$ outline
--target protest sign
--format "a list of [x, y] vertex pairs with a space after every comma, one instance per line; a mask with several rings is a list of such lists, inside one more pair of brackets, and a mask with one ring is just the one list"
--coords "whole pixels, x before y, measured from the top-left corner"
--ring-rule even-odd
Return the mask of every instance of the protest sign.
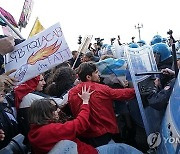
[[86, 35], [83, 40], [83, 41], [80, 45], [78, 51], [78, 52], [85, 53], [86, 53], [90, 43], [93, 36], [91, 35]]
[[14, 51], [5, 55], [4, 60], [5, 58], [5, 70], [8, 71], [12, 69], [17, 69], [15, 73], [11, 75], [16, 78], [19, 81], [18, 84], [22, 83], [44, 72], [65, 61], [69, 60], [72, 56], [71, 52], [66, 42], [61, 29], [60, 25], [58, 23], [47, 29], [16, 46]]
[[83, 41], [80, 45], [78, 49], [78, 55], [73, 64], [72, 68], [74, 69], [76, 63], [81, 53], [83, 53], [83, 54], [87, 52], [89, 45], [93, 36], [91, 35], [86, 35], [83, 40]]
[[34, 0], [25, 0], [22, 11], [18, 24], [18, 27], [19, 25], [21, 30], [21, 27], [25, 28], [27, 26], [29, 19], [30, 18], [34, 2], [32, 1]]

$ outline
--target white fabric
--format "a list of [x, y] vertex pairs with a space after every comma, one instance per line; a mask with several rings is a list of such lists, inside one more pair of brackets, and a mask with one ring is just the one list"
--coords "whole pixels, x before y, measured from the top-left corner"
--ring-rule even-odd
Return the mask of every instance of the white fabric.
[[45, 98], [41, 96], [36, 94], [30, 93], [28, 94], [27, 95], [23, 97], [22, 102], [20, 104], [19, 108], [25, 108], [30, 107], [33, 101], [35, 100]]
[[[25, 108], [30, 107], [33, 101], [35, 100], [44, 98], [45, 97], [36, 94], [30, 93], [28, 94], [27, 95], [23, 97], [22, 102], [20, 104], [19, 108]], [[50, 98], [56, 101], [56, 103], [60, 106], [65, 106], [63, 105], [67, 104], [68, 98], [68, 93], [66, 93], [63, 97], [63, 99], [59, 98], [55, 98], [51, 97]]]
[[66, 93], [61, 100], [61, 98], [53, 98], [59, 106], [63, 106], [68, 103], [68, 93]]

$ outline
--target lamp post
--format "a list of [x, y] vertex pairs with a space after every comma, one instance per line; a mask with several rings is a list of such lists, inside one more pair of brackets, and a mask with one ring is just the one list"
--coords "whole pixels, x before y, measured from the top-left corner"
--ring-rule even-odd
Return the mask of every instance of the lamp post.
[[141, 28], [143, 28], [143, 24], [140, 25], [139, 22], [136, 26], [135, 24], [135, 29], [138, 29], [139, 36], [139, 40], [141, 40], [140, 31]]

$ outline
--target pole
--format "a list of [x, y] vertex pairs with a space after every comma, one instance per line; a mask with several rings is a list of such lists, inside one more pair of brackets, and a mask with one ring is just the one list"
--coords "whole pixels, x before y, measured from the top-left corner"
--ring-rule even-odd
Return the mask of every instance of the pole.
[[87, 50], [91, 40], [93, 36], [91, 35], [87, 35], [84, 39], [82, 43], [80, 45], [78, 50], [78, 54], [76, 58], [74, 63], [73, 64], [72, 69], [74, 69], [76, 63], [81, 53], [83, 53]]
[[140, 25], [139, 22], [137, 26], [135, 24], [135, 29], [138, 29], [139, 38], [139, 42], [141, 40], [140, 31], [141, 28], [143, 28], [143, 24]]
[[139, 35], [139, 40], [141, 40], [140, 31], [140, 29], [138, 29]]
[[0, 17], [12, 30], [18, 35], [20, 39], [24, 39], [18, 31], [10, 24], [4, 16], [0, 13]]
[[82, 48], [83, 50], [86, 46], [87, 45], [86, 42], [88, 38], [87, 36], [82, 44], [81, 42], [81, 44], [78, 50], [78, 54], [73, 64], [72, 69], [74, 69], [76, 63], [82, 51]]
[[81, 53], [82, 52], [78, 51], [78, 54], [73, 64], [72, 69], [74, 69], [76, 63]]
[[179, 70], [177, 64], [177, 59], [175, 46], [175, 42], [176, 42], [172, 35], [170, 35], [170, 39], [171, 37], [173, 44], [172, 42], [172, 47], [173, 59], [174, 65], [175, 77], [177, 78]]

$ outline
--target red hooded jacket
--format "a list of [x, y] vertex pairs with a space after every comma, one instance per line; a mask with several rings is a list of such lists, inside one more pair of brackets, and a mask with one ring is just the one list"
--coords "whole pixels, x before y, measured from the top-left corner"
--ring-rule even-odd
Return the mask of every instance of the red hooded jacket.
[[37, 76], [21, 84], [14, 88], [15, 98], [15, 105], [16, 109], [18, 109], [23, 97], [27, 95], [27, 94], [32, 92], [35, 91], [38, 85], [40, 79], [40, 75]]
[[88, 138], [97, 137], [103, 135], [107, 133], [111, 133], [113, 134], [118, 133], [118, 127], [113, 107], [113, 100], [118, 100], [122, 101], [127, 100], [134, 98], [135, 94], [135, 92], [133, 88], [118, 89], [113, 89], [108, 86], [93, 82], [89, 81], [91, 82], [83, 82], [72, 88], [69, 92], [69, 96], [68, 100], [72, 113], [76, 118], [80, 111], [80, 107], [83, 101], [79, 98], [78, 93], [81, 93], [81, 89], [85, 84], [87, 88], [88, 87], [90, 86], [91, 91], [95, 90], [95, 91], [91, 96], [89, 101], [90, 111], [90, 116], [89, 118], [90, 126], [85, 132], [80, 135], [83, 137]]

